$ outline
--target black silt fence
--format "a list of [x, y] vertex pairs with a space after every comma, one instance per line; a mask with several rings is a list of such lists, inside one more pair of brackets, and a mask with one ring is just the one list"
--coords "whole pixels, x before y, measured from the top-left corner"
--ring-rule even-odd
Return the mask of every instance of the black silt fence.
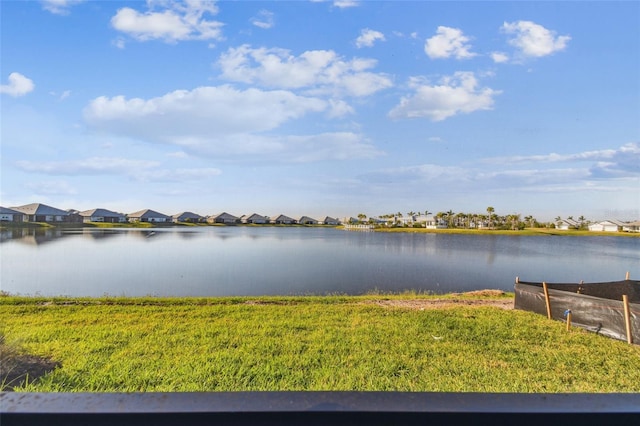
[[[551, 319], [566, 320], [568, 312], [571, 311], [571, 324], [608, 337], [628, 341], [627, 328], [623, 295], [628, 297], [630, 333], [632, 342], [640, 345], [640, 281], [634, 280], [597, 283], [546, 283], [548, 291], [551, 314]], [[515, 285], [515, 299], [514, 308], [547, 315], [547, 309], [543, 283], [517, 281]]]

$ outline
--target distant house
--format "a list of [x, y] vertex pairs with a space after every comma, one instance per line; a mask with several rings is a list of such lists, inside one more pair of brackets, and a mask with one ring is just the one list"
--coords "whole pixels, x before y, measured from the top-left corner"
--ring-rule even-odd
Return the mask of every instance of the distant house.
[[621, 231], [624, 226], [628, 224], [617, 220], [606, 220], [604, 221], [597, 222], [589, 225], [589, 231], [610, 232], [617, 232]]
[[184, 212], [176, 214], [171, 216], [171, 221], [175, 223], [183, 222], [192, 223], [197, 223], [204, 222], [205, 218], [202, 216], [192, 212]]
[[342, 224], [356, 224], [360, 223], [360, 220], [358, 218], [350, 217], [345, 217], [340, 220]]
[[630, 232], [640, 232], [640, 221], [636, 221], [634, 222], [630, 222], [623, 226], [623, 231]]
[[276, 224], [296, 224], [297, 222], [296, 220], [287, 216], [283, 215], [279, 215], [274, 219], [271, 220], [271, 223]]
[[82, 219], [83, 222], [93, 222], [116, 223], [123, 223], [127, 221], [126, 215], [119, 213], [115, 212], [105, 209], [101, 208], [92, 209], [80, 212], [78, 214]]
[[39, 203], [33, 203], [31, 204], [10, 208], [23, 214], [22, 220], [26, 222], [69, 222], [69, 212]]
[[338, 225], [340, 224], [339, 220], [328, 216], [325, 217], [325, 218], [321, 220], [321, 223], [325, 225]]
[[265, 224], [269, 223], [269, 219], [265, 216], [260, 215], [255, 213], [254, 213], [250, 215], [243, 215], [240, 219], [241, 223], [248, 224]]
[[129, 222], [139, 222], [160, 223], [171, 222], [171, 217], [155, 211], [149, 209], [145, 209], [140, 211], [126, 215]]
[[431, 215], [427, 216], [423, 215], [420, 215], [415, 218], [415, 222], [420, 224], [427, 229], [443, 229], [447, 228], [447, 223], [443, 220]]
[[580, 223], [572, 219], [566, 219], [559, 221], [556, 225], [556, 229], [560, 230], [579, 229], [580, 227]]
[[207, 217], [207, 222], [211, 223], [228, 224], [235, 224], [240, 222], [239, 218], [235, 216], [225, 212], [224, 212], [217, 215]]
[[299, 224], [306, 225], [317, 225], [318, 223], [318, 221], [310, 217], [306, 216], [302, 216], [298, 221]]
[[23, 213], [20, 212], [15, 210], [3, 207], [0, 207], [0, 221], [5, 222], [22, 222], [23, 218]]

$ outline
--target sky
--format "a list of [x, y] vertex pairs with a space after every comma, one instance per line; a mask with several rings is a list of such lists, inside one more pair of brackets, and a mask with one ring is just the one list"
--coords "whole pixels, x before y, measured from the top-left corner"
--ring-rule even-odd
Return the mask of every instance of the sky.
[[64, 209], [84, 210], [102, 208], [127, 213], [149, 208], [169, 215], [185, 211], [208, 215], [220, 213], [332, 217], [442, 211], [485, 213], [490, 205], [498, 215], [532, 215], [540, 220], [583, 216], [590, 220], [640, 220], [640, 2], [333, 1], [92, 1], [88, 0], [4, 1], [0, 2], [0, 206], [9, 207], [38, 202]]

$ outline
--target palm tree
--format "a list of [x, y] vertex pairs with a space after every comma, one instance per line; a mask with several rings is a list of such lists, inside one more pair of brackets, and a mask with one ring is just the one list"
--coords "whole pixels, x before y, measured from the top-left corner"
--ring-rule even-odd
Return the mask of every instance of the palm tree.
[[583, 229], [585, 226], [586, 219], [582, 214], [578, 219], [578, 220], [580, 224], [580, 229]]
[[486, 208], [486, 209], [488, 216], [489, 223], [489, 227], [492, 228], [492, 220], [493, 214], [495, 211], [494, 207], [490, 206]]

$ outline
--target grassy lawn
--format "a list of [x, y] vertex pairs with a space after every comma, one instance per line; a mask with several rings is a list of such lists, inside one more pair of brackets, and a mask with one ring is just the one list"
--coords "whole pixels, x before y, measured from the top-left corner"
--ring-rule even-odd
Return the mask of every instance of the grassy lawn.
[[[484, 392], [640, 392], [640, 347], [577, 329], [566, 332], [564, 323], [535, 314], [486, 306], [465, 306], [460, 303], [435, 309], [402, 302], [430, 301], [444, 296], [400, 295], [394, 296], [373, 295], [361, 296], [167, 299], [143, 298], [59, 299], [0, 297], [0, 320], [7, 346], [57, 362], [58, 367], [38, 380], [28, 382], [15, 390], [46, 392], [198, 391], [297, 390], [342, 390]], [[446, 296], [450, 301], [466, 297]]]

